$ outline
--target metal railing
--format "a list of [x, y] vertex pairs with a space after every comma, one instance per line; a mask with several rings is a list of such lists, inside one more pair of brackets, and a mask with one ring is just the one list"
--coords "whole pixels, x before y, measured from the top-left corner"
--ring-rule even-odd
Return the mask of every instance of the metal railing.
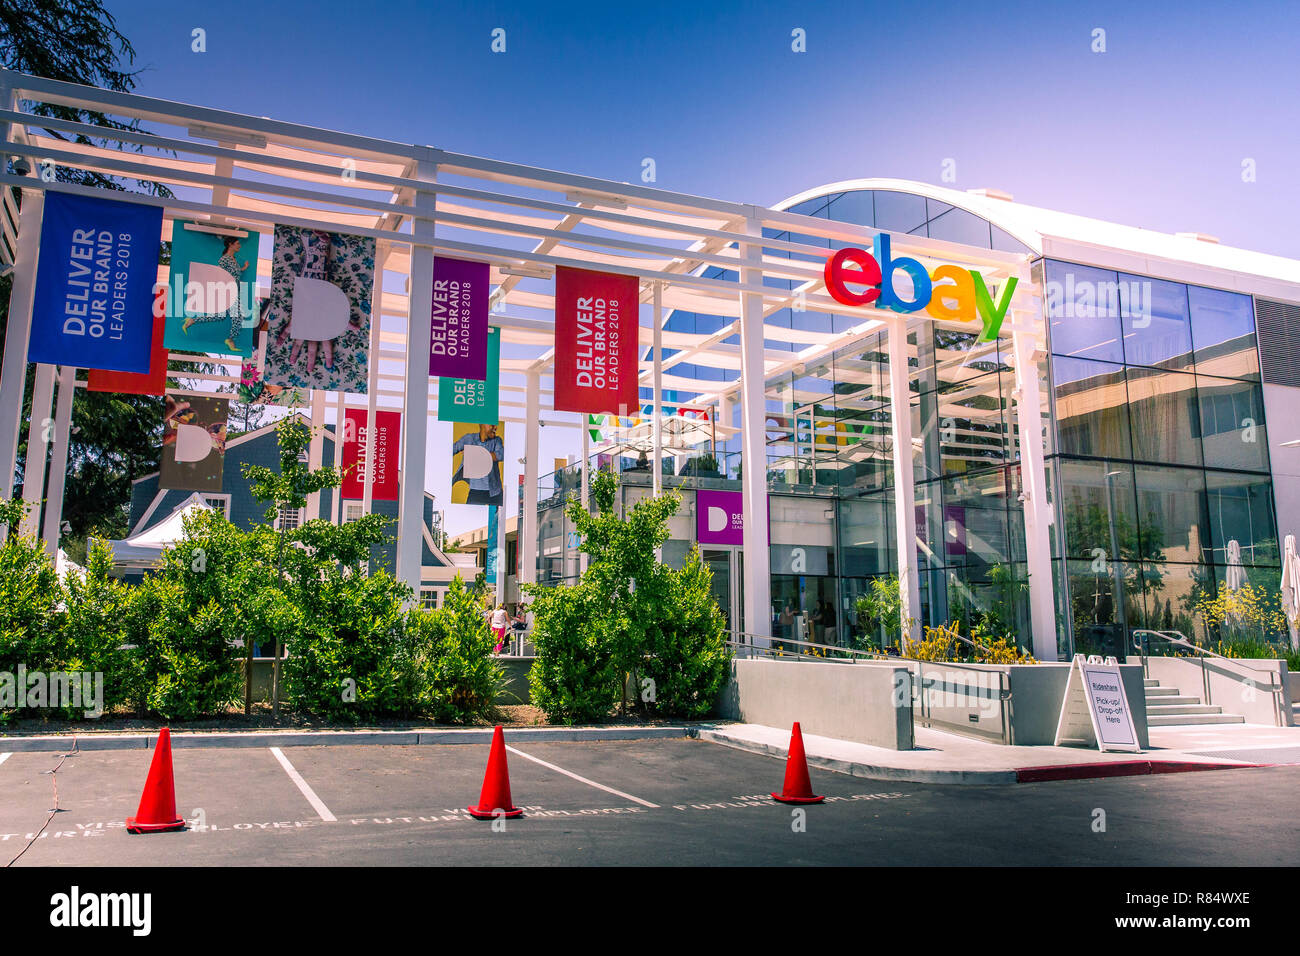
[[[1285, 697], [1286, 686], [1280, 681], [1276, 680], [1274, 672], [1253, 666], [1238, 658], [1232, 658], [1199, 646], [1180, 632], [1171, 630], [1137, 629], [1132, 632], [1133, 643], [1141, 659], [1144, 677], [1149, 677], [1149, 667], [1148, 662], [1152, 637], [1198, 656], [1193, 659], [1201, 664], [1203, 697], [1203, 704], [1213, 705], [1209, 665], [1210, 660], [1217, 661], [1224, 670], [1238, 669], [1234, 676], [1249, 683], [1251, 687], [1269, 694], [1273, 703], [1275, 726], [1285, 726], [1284, 709], [1290, 706]], [[1268, 679], [1261, 681], [1261, 675]]]
[[819, 661], [902, 660], [876, 651], [867, 651], [836, 645], [831, 645], [733, 630], [726, 643], [736, 656], [742, 658], [769, 657], [778, 659]]

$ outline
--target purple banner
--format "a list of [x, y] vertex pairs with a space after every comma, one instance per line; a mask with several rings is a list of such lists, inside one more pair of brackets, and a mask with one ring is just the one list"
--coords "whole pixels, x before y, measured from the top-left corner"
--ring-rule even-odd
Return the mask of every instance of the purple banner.
[[488, 302], [490, 279], [490, 265], [439, 256], [435, 258], [434, 268], [429, 375], [485, 382], [487, 377], [489, 318]]
[[697, 540], [698, 544], [739, 545], [744, 544], [743, 496], [741, 492], [707, 490], [700, 489], [696, 494], [697, 528]]

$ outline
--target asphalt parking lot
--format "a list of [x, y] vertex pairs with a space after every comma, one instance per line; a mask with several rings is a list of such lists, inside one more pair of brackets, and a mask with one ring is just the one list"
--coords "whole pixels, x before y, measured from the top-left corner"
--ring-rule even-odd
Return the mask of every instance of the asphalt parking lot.
[[[524, 817], [497, 823], [472, 820], [464, 809], [478, 800], [488, 745], [350, 746], [173, 750], [177, 806], [190, 825], [182, 832], [130, 836], [122, 824], [136, 809], [152, 755], [148, 750], [84, 751], [61, 760], [52, 753], [12, 753], [0, 763], [0, 864], [20, 855], [14, 866], [596, 864], [725, 865], [729, 864], [970, 865], [1001, 864], [1292, 865], [1300, 851], [1300, 827], [1291, 814], [1300, 767], [997, 786], [942, 786], [868, 780], [814, 769], [812, 784], [828, 803], [798, 809], [772, 801], [767, 793], [782, 786], [783, 761], [694, 739], [509, 744], [511, 792]], [[37, 837], [53, 806], [56, 783], [60, 810]]]

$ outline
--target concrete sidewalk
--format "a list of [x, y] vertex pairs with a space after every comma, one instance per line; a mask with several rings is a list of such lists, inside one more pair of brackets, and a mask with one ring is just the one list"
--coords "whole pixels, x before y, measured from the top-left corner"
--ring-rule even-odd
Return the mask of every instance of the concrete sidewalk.
[[[920, 727], [915, 730], [916, 750], [898, 751], [816, 735], [802, 735], [810, 766], [872, 779], [925, 783], [981, 785], [1199, 770], [1243, 768], [1268, 763], [1300, 763], [1300, 728], [1280, 728], [1234, 724], [1231, 737], [1226, 727], [1215, 727], [1214, 747], [1209, 747], [1203, 735], [1206, 728], [1187, 728], [1201, 731], [1201, 735], [1181, 735], [1152, 730], [1152, 748], [1141, 753], [1105, 753], [1076, 747], [1006, 746]], [[754, 724], [736, 724], [700, 729], [701, 739], [757, 753], [786, 757], [791, 730]], [[1241, 759], [1242, 752], [1255, 756], [1269, 753], [1290, 759]], [[1232, 756], [1215, 754], [1216, 749]]]

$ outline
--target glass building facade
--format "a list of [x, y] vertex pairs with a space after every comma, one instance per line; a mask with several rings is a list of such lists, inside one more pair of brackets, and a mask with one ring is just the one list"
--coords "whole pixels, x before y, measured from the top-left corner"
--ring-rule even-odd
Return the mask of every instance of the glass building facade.
[[[1240, 553], [1247, 579], [1277, 583], [1280, 563], [1251, 296], [1036, 257], [1032, 264], [1033, 288], [1016, 294], [1041, 298], [1049, 353], [1039, 364], [1049, 498], [1058, 652], [1123, 654], [1130, 630], [1148, 626], [1199, 636], [1194, 603], [1225, 579], [1229, 552]], [[807, 638], [838, 642], [861, 632], [853, 607], [873, 579], [897, 574], [890, 380], [885, 335], [868, 333], [814, 362], [766, 381], [766, 433], [773, 634], [786, 631], [781, 613], [789, 608]], [[1030, 635], [1020, 444], [1015, 405], [1016, 378], [1010, 336], [980, 343], [977, 326], [916, 316], [909, 323], [909, 394], [922, 623], [961, 622], [963, 633], [1013, 634], [1028, 648]], [[791, 212], [1006, 252], [1033, 253], [999, 226], [953, 205], [915, 194], [877, 189], [831, 193], [790, 206]], [[695, 540], [695, 488], [740, 489], [740, 435], [734, 434], [665, 464], [664, 486], [684, 495], [664, 559], [679, 564]], [[539, 582], [559, 582], [578, 575], [577, 543], [558, 505], [577, 473], [548, 478], [539, 499]], [[845, 333], [863, 319], [785, 309], [766, 318], [766, 325], [816, 333]], [[721, 604], [737, 616], [740, 554], [704, 547]], [[650, 474], [625, 457], [597, 463], [623, 472], [624, 505], [649, 492]], [[668, 330], [712, 334], [734, 320], [678, 311], [668, 319]], [[735, 370], [680, 363], [699, 379], [734, 382]], [[714, 411], [728, 425], [740, 426], [734, 404], [724, 399]], [[764, 236], [833, 247], [825, 238], [769, 232]], [[665, 392], [665, 404], [690, 403], [697, 395]], [[798, 350], [796, 343], [770, 339], [768, 350]], [[713, 267], [707, 276], [735, 280], [736, 273]]]

